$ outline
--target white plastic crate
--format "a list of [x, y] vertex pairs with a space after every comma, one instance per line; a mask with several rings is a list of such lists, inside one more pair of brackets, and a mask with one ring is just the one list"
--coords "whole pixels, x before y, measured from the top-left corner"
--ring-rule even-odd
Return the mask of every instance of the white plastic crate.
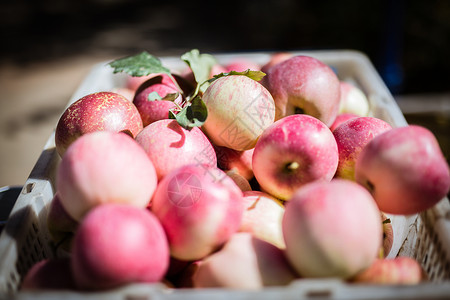
[[[388, 215], [391, 219], [394, 230], [394, 244], [388, 257], [404, 255], [417, 259], [422, 265], [427, 274], [429, 280], [420, 285], [408, 286], [376, 286], [356, 284], [350, 284], [340, 280], [332, 279], [297, 280], [287, 287], [266, 288], [256, 292], [220, 289], [170, 289], [160, 284], [134, 284], [110, 291], [91, 293], [80, 293], [73, 291], [20, 291], [20, 284], [23, 277], [32, 265], [42, 259], [58, 256], [52, 245], [46, 225], [46, 219], [49, 205], [55, 192], [55, 175], [60, 159], [55, 149], [53, 133], [49, 139], [22, 190], [11, 213], [9, 220], [0, 237], [0, 296], [21, 299], [154, 299], [217, 299], [233, 298], [242, 299], [270, 299], [274, 298], [291, 299], [433, 299], [450, 298], [450, 203], [446, 197], [434, 207], [420, 214], [406, 217]], [[368, 97], [371, 105], [371, 115], [383, 119], [395, 127], [408, 125], [395, 101], [368, 58], [362, 53], [349, 50], [339, 51], [302, 51], [293, 53], [313, 56], [331, 66], [336, 72], [340, 79], [354, 83], [362, 89]], [[95, 66], [70, 99], [68, 105], [85, 95], [93, 92], [109, 90], [124, 84], [125, 74], [113, 74], [111, 68], [105, 62]], [[267, 62], [272, 53], [265, 52], [246, 53], [214, 54], [220, 63], [226, 63], [239, 57], [248, 59], [260, 64]], [[184, 68], [185, 64], [177, 57], [161, 57], [163, 65], [174, 70]]]

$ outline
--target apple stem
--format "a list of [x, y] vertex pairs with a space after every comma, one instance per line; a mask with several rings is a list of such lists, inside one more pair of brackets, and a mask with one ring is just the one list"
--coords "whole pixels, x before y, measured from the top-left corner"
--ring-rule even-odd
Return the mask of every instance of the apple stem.
[[289, 172], [291, 172], [297, 170], [299, 167], [300, 166], [299, 163], [294, 161], [295, 162], [291, 162], [287, 164], [286, 163], [285, 169]]

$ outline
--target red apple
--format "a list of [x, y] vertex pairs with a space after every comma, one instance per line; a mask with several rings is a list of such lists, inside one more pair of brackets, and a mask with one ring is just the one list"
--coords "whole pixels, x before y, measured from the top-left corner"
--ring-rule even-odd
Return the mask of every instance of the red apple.
[[340, 91], [341, 98], [340, 102], [339, 113], [352, 113], [363, 117], [368, 115], [370, 109], [368, 100], [366, 96], [362, 90], [355, 85], [349, 82], [341, 81], [340, 84]]
[[348, 120], [359, 117], [361, 116], [351, 113], [341, 113], [339, 114], [338, 114], [335, 120], [331, 126], [330, 125], [330, 130], [333, 132], [339, 125]]
[[73, 276], [69, 257], [63, 257], [65, 258], [49, 259], [45, 259], [38, 262], [32, 266], [30, 270], [26, 274], [21, 285], [21, 290], [75, 290], [76, 288]]
[[236, 75], [222, 77], [216, 80], [208, 87], [203, 95], [203, 101], [205, 102], [208, 112], [208, 116], [202, 128], [214, 144], [218, 146], [224, 146], [238, 151], [242, 151], [250, 149], [254, 147], [257, 140], [264, 130], [273, 123], [275, 114], [275, 108], [272, 96], [260, 83], [246, 76]]
[[355, 164], [359, 154], [368, 142], [378, 135], [393, 128], [386, 122], [380, 119], [372, 117], [357, 117], [344, 122], [333, 131], [334, 136], [338, 147], [339, 157], [339, 163], [336, 172], [336, 177], [352, 180], [355, 180]]
[[381, 211], [388, 213], [406, 215], [418, 213], [431, 207], [444, 198], [449, 191], [450, 185], [450, 173], [448, 164], [433, 133], [424, 127], [416, 125], [411, 125], [392, 129], [377, 136], [368, 143], [360, 153], [355, 166], [355, 175], [356, 181], [366, 187], [371, 192]]
[[290, 201], [286, 203], [285, 211], [282, 226], [286, 248], [286, 254], [290, 263], [302, 277], [329, 277], [350, 278], [369, 267], [375, 259], [380, 249], [382, 241], [382, 228], [380, 220], [380, 213], [374, 200], [365, 188], [352, 181], [341, 179], [335, 179], [330, 182], [320, 181], [313, 182], [298, 189]]
[[141, 282], [148, 283], [157, 282], [162, 280], [168, 268], [169, 262], [169, 251], [167, 238], [161, 225], [156, 217], [146, 209], [133, 207], [128, 205], [114, 204], [104, 204], [93, 209], [82, 221], [74, 239], [71, 263], [76, 284], [80, 289], [89, 290], [98, 290], [114, 288], [125, 284]]
[[225, 147], [222, 147], [213, 145], [217, 156], [217, 163], [218, 167], [225, 171], [232, 170], [243, 176], [245, 179], [250, 180], [254, 177], [252, 166], [252, 159], [254, 148], [247, 150], [243, 151], [239, 151]]
[[311, 116], [303, 114], [296, 114], [282, 118], [266, 129], [259, 139], [254, 149], [252, 164], [255, 177], [263, 190], [279, 199], [288, 200], [299, 187], [311, 181], [320, 180], [330, 181], [335, 174], [338, 163], [338, 151], [335, 139], [329, 128], [321, 121]]
[[260, 191], [244, 191], [244, 212], [242, 222], [239, 230], [242, 232], [250, 232], [256, 237], [266, 241], [276, 246], [281, 249], [285, 249], [285, 245], [282, 230], [282, 220], [284, 213], [284, 206], [279, 200], [268, 194]]
[[87, 95], [78, 100], [69, 106], [63, 113], [58, 122], [55, 133], [55, 141], [57, 152], [62, 156], [67, 149], [67, 147], [83, 134], [98, 131], [102, 131], [125, 132], [134, 138], [143, 128], [142, 120], [137, 109], [131, 102], [121, 95], [111, 92], [100, 92]]
[[319, 60], [312, 57], [299, 55], [290, 58], [272, 67], [268, 73], [263, 82], [274, 98], [276, 109], [275, 121], [285, 116], [294, 114], [299, 110], [304, 113], [317, 118], [330, 127], [338, 114], [340, 102], [340, 82], [338, 78], [331, 68]]
[[257, 290], [267, 286], [280, 286], [287, 285], [297, 277], [290, 267], [286, 260], [282, 250], [271, 244], [263, 240], [257, 238], [248, 233], [235, 233], [221, 250], [211, 255], [200, 262], [193, 274], [192, 279], [194, 287], [203, 288], [219, 287], [224, 288], [252, 290]]
[[226, 242], [239, 228], [243, 213], [242, 192], [236, 184], [222, 171], [215, 167], [197, 164], [183, 165], [167, 174], [160, 182], [152, 201], [151, 209], [159, 219], [165, 229], [169, 242], [171, 254], [174, 258], [182, 260], [195, 260], [200, 259], [211, 253]]
[[230, 177], [243, 192], [246, 191], [251, 191], [252, 189], [252, 188], [248, 180], [238, 173], [237, 171], [233, 170], [228, 170], [230, 171], [226, 171], [226, 175]]
[[414, 259], [406, 256], [404, 257], [398, 257], [391, 259], [376, 259], [371, 266], [355, 276], [351, 281], [358, 283], [401, 285], [415, 285], [420, 283], [424, 278], [424, 272], [420, 264]]
[[[143, 83], [137, 90], [133, 99], [133, 103], [140, 113], [144, 127], [158, 120], [167, 119], [169, 118], [169, 111], [175, 109], [177, 105], [182, 106], [183, 96], [174, 84], [164, 83], [163, 76], [160, 76], [155, 76]], [[163, 100], [163, 98], [170, 94], [177, 95], [173, 100]], [[149, 99], [149, 95], [156, 92], [161, 99]]]
[[142, 146], [155, 167], [158, 176], [158, 180], [162, 179], [166, 174], [179, 167], [188, 164], [206, 164], [210, 166], [217, 166], [217, 160], [215, 151], [211, 143], [202, 131], [197, 127], [187, 130], [180, 126], [176, 120], [169, 119], [165, 119], [154, 122], [143, 129], [136, 138], [137, 143]]
[[73, 219], [80, 221], [89, 210], [98, 205], [106, 203], [122, 203], [143, 208], [147, 206], [156, 188], [157, 180], [155, 168], [143, 149], [128, 135], [120, 133], [100, 131], [83, 135], [70, 146], [62, 159], [57, 172], [56, 185], [61, 201], [66, 211]]

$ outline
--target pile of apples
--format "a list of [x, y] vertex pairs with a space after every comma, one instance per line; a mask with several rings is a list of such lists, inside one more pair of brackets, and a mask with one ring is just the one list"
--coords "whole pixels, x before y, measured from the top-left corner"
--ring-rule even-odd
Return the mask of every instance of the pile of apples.
[[[161, 73], [130, 77], [126, 86], [87, 95], [69, 106], [59, 120], [55, 135], [56, 148], [61, 158], [56, 181], [56, 193], [48, 212], [48, 228], [59, 254], [57, 258], [46, 259], [33, 266], [23, 280], [23, 289], [42, 289], [105, 290], [133, 283], [163, 282], [170, 287], [259, 289], [268, 286], [286, 285], [296, 279], [337, 277], [349, 282], [404, 284], [415, 284], [425, 279], [420, 263], [409, 257], [386, 258], [392, 245], [393, 229], [386, 214], [412, 215], [432, 207], [448, 193], [450, 185], [449, 167], [434, 136], [429, 130], [416, 125], [394, 128], [385, 121], [369, 115], [370, 107], [365, 94], [356, 86], [340, 80], [329, 66], [314, 57], [277, 53], [263, 66], [244, 60], [234, 61], [228, 65], [212, 64], [206, 72], [208, 84], [199, 86], [198, 69], [191, 68], [179, 73]], [[255, 74], [266, 75], [259, 81], [254, 78]]]

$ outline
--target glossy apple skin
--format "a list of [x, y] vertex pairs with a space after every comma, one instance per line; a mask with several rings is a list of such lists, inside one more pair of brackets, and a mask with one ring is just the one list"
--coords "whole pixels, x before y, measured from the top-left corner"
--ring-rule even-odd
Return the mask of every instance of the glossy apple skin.
[[157, 176], [154, 166], [144, 151], [132, 138], [125, 134], [103, 131], [84, 134], [69, 147], [62, 159], [57, 171], [56, 186], [63, 206], [69, 215], [76, 221], [80, 221], [89, 210], [98, 205], [111, 202], [127, 204], [143, 208], [147, 206], [156, 188]]
[[363, 117], [368, 115], [370, 109], [369, 102], [366, 96], [362, 90], [353, 84], [345, 81], [340, 82], [341, 97], [339, 109], [339, 113], [352, 113], [357, 115]]
[[253, 170], [255, 177], [263, 190], [279, 199], [288, 200], [297, 188], [312, 181], [319, 180], [330, 181], [335, 174], [338, 163], [338, 151], [335, 139], [329, 128], [321, 121], [311, 116], [303, 114], [295, 114], [283, 118], [277, 121], [262, 134], [255, 147], [252, 160]]
[[131, 283], [142, 282], [149, 283], [161, 281], [169, 267], [169, 249], [166, 235], [158, 219], [147, 209], [120, 204], [105, 204], [95, 208], [85, 217], [76, 233], [73, 245], [71, 263], [76, 284], [80, 289], [89, 290], [99, 290], [108, 289]]
[[376, 259], [370, 267], [355, 276], [352, 280], [354, 283], [399, 285], [415, 285], [424, 280], [424, 272], [420, 264], [415, 259], [404, 256], [391, 259]]
[[272, 67], [268, 73], [263, 79], [263, 83], [271, 93], [275, 101], [276, 111], [275, 121], [285, 116], [295, 114], [297, 107], [307, 114], [316, 117], [328, 126], [331, 126], [338, 114], [340, 102], [340, 82], [338, 78], [331, 68], [319, 60], [312, 57], [299, 55], [290, 58]]
[[330, 126], [330, 130], [333, 132], [339, 125], [348, 120], [359, 117], [361, 116], [351, 113], [339, 113], [332, 125]]
[[252, 61], [248, 60], [244, 58], [237, 58], [224, 65], [226, 72], [234, 71], [241, 72], [248, 70], [257, 71], [261, 69], [260, 65]]
[[271, 55], [269, 61], [264, 64], [261, 68], [261, 71], [267, 74], [273, 66], [286, 60], [292, 57], [294, 55], [288, 52], [276, 52]]
[[233, 149], [226, 147], [222, 147], [213, 145], [217, 156], [217, 163], [218, 167], [225, 171], [232, 170], [238, 173], [246, 179], [249, 180], [254, 177], [252, 165], [252, 160], [254, 148], [248, 150], [242, 151], [237, 151]]
[[391, 125], [380, 119], [373, 117], [360, 117], [356, 118], [353, 118], [339, 125], [333, 132], [338, 147], [339, 157], [339, 163], [336, 172], [336, 177], [352, 180], [355, 180], [355, 164], [359, 154], [368, 142], [378, 135], [391, 129], [392, 129]]
[[370, 141], [361, 152], [356, 162], [355, 169], [355, 177], [357, 182], [368, 188], [376, 201], [381, 211], [386, 213], [406, 215], [415, 214], [430, 208], [446, 196], [450, 187], [450, 176], [449, 167], [436, 139], [431, 131], [417, 124], [392, 129], [379, 135]]
[[268, 286], [280, 286], [287, 285], [296, 278], [296, 274], [292, 270], [286, 260], [282, 251], [275, 246], [248, 233], [235, 233], [221, 250], [209, 256], [199, 263], [192, 277], [193, 286], [197, 288], [208, 288], [215, 287], [250, 290], [258, 290]]
[[245, 208], [241, 225], [239, 230], [242, 232], [250, 232], [256, 237], [266, 241], [276, 246], [281, 249], [285, 249], [285, 244], [282, 231], [282, 221], [284, 213], [284, 206], [279, 200], [268, 194], [260, 191], [245, 191], [243, 200]]
[[69, 256], [64, 258], [50, 259], [45, 259], [38, 262], [32, 266], [23, 279], [21, 286], [21, 290], [76, 290], [75, 282], [72, 273], [71, 265]]
[[164, 119], [152, 123], [144, 128], [136, 137], [136, 141], [145, 151], [155, 167], [158, 176], [158, 180], [160, 180], [171, 171], [186, 164], [205, 164], [216, 167], [217, 163], [216, 153], [210, 141], [201, 130], [197, 127], [187, 130], [180, 126], [175, 119]]
[[289, 261], [294, 268], [302, 277], [330, 277], [349, 278], [370, 266], [379, 252], [382, 241], [382, 228], [380, 220], [380, 214], [375, 202], [366, 189], [354, 182], [342, 179], [335, 179], [330, 182], [317, 181], [304, 186], [297, 190], [290, 201], [286, 203], [284, 217], [282, 223], [284, 238], [286, 245], [286, 254]]
[[224, 146], [238, 151], [242, 151], [250, 149], [254, 147], [257, 140], [264, 130], [273, 123], [275, 115], [275, 105], [272, 96], [267, 89], [258, 82], [246, 76], [236, 75], [218, 78], [208, 87], [203, 96], [203, 100], [208, 110], [208, 116], [202, 128], [207, 135], [216, 146]]
[[200, 259], [216, 250], [228, 240], [239, 228], [243, 213], [242, 192], [236, 184], [222, 171], [216, 167], [212, 167], [205, 165], [193, 164], [182, 166], [172, 171], [161, 180], [152, 201], [151, 209], [158, 218], [163, 226], [168, 237], [171, 254], [175, 259], [190, 261]]
[[99, 92], [84, 96], [69, 106], [63, 113], [58, 122], [55, 133], [55, 142], [57, 151], [62, 157], [69, 145], [82, 135], [88, 133], [96, 131], [102, 131], [125, 132], [134, 138], [142, 130], [143, 126], [142, 120], [136, 107], [131, 102], [121, 95], [111, 92]]

